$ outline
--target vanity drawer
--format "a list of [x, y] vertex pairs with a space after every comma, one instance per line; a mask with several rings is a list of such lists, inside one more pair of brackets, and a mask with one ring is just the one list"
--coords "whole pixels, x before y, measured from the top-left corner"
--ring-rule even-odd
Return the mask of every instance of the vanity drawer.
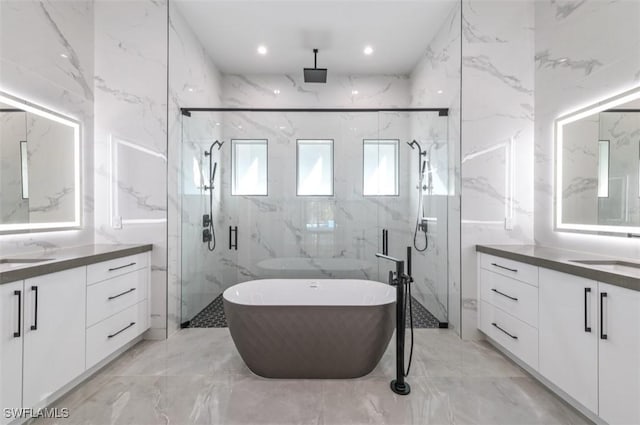
[[538, 327], [538, 288], [536, 287], [485, 269], [480, 269], [481, 299], [499, 308], [517, 318], [536, 328]]
[[87, 329], [86, 368], [91, 368], [105, 358], [144, 332], [148, 327], [148, 322], [147, 301], [145, 300], [126, 309], [102, 321]]
[[140, 269], [148, 267], [149, 261], [149, 253], [142, 253], [93, 264], [87, 266], [87, 285], [91, 285], [98, 282], [108, 279]]
[[487, 254], [481, 254], [481, 268], [525, 282], [538, 287], [538, 267], [532, 265], [519, 262], [500, 257], [494, 256]]
[[538, 369], [538, 331], [534, 328], [485, 301], [482, 301], [481, 308], [481, 330], [491, 338], [520, 359], [536, 370]]
[[148, 284], [148, 268], [144, 268], [100, 282], [87, 288], [87, 328], [100, 321], [117, 313], [148, 298], [147, 292]]

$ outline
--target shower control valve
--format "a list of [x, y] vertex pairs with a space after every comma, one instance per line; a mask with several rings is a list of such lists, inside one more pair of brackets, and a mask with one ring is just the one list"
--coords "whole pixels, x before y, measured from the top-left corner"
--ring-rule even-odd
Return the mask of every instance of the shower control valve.
[[202, 232], [202, 239], [203, 243], [207, 243], [211, 241], [212, 241], [212, 234], [210, 230], [208, 229], [204, 229]]
[[206, 228], [208, 228], [210, 225], [212, 221], [212, 219], [209, 214], [204, 214], [202, 220], [202, 226]]

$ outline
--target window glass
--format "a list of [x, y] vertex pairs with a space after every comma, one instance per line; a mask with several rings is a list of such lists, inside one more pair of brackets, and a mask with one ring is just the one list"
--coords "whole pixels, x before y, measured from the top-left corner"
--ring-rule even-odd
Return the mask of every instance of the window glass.
[[267, 140], [232, 140], [232, 195], [267, 195]]

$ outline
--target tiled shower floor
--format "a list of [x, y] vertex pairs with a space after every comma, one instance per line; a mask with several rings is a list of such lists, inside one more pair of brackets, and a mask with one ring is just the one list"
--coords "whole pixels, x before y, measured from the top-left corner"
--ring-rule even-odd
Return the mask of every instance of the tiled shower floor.
[[[225, 328], [227, 325], [223, 307], [222, 294], [221, 294], [190, 321], [188, 327], [193, 328]], [[420, 303], [416, 299], [412, 297], [413, 322], [414, 328], [440, 328], [440, 322]], [[406, 326], [410, 327], [409, 319], [407, 316]]]

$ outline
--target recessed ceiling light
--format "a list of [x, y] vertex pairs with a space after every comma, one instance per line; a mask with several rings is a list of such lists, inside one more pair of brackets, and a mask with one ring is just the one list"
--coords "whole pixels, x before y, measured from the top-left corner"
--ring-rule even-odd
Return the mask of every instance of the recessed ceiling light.
[[280, 126], [279, 129], [282, 130], [286, 129], [286, 127], [284, 126]]
[[216, 122], [215, 124], [216, 126], [220, 126], [222, 124], [220, 122]]
[[190, 92], [193, 92], [195, 90], [191, 87], [190, 86], [187, 90]]
[[258, 46], [257, 51], [260, 55], [266, 55], [268, 51], [267, 47], [263, 45], [259, 45], [261, 46]]
[[238, 129], [242, 129], [242, 125], [238, 125]]
[[273, 93], [276, 95], [280, 94], [280, 90], [279, 89], [275, 89], [274, 91], [273, 89]]
[[443, 90], [437, 90], [437, 94], [443, 94]]
[[61, 53], [60, 56], [61, 57], [67, 59], [70, 57], [65, 53]]
[[359, 92], [358, 90], [352, 90], [351, 93], [352, 95], [356, 95], [360, 93]]
[[372, 47], [370, 46], [366, 46], [364, 49], [364, 54], [367, 55], [371, 55], [373, 52], [374, 51]]
[[569, 59], [565, 57], [562, 58], [560, 58], [559, 57], [558, 62], [563, 63], [567, 61]]

